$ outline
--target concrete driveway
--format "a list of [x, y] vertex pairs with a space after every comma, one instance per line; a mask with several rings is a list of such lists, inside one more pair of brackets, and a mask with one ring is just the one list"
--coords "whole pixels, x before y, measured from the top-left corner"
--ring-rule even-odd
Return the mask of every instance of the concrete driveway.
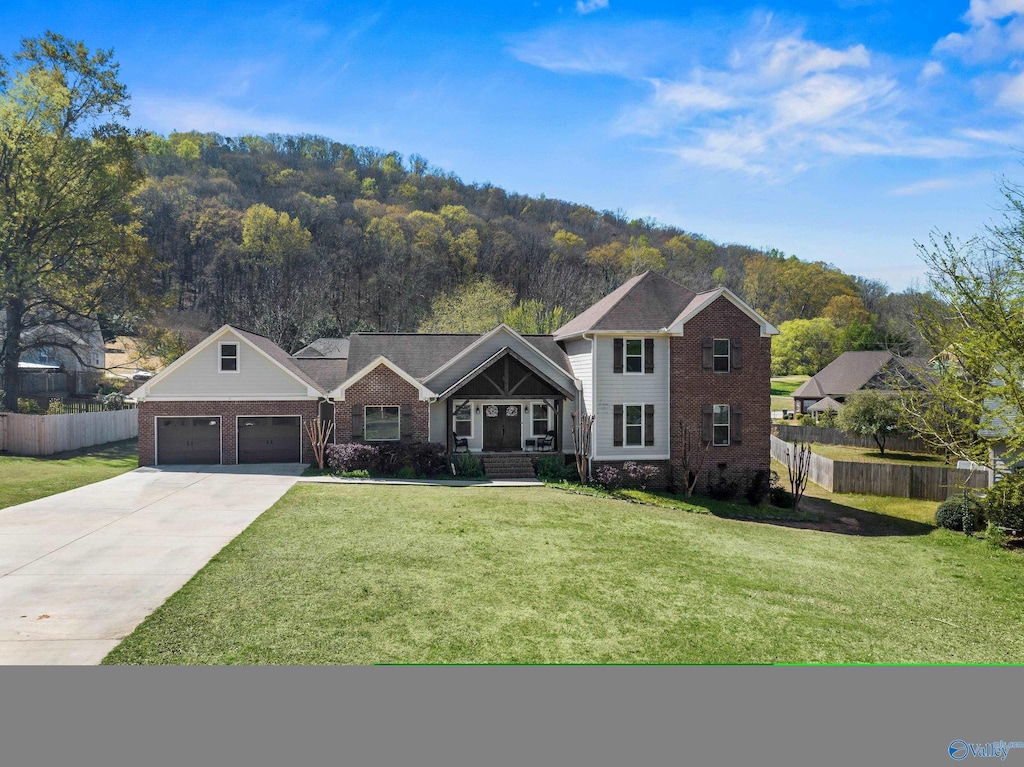
[[293, 485], [304, 467], [288, 463], [230, 467], [190, 466], [139, 469], [114, 478], [0, 511], [0, 664], [37, 665], [83, 665], [99, 663], [112, 648]]

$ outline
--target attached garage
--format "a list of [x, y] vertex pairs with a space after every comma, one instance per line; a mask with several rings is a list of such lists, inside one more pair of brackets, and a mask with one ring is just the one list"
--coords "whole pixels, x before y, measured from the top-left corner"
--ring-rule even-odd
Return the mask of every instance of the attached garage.
[[301, 416], [287, 416], [255, 417], [239, 416], [237, 420], [237, 462], [241, 464], [264, 463], [301, 463]]
[[202, 417], [174, 418], [158, 417], [156, 425], [156, 463], [161, 464], [221, 464], [221, 417]]

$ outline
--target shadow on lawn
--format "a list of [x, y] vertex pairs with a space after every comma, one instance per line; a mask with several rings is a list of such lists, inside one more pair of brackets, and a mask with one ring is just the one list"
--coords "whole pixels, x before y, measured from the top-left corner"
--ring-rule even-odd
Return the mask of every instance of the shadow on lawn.
[[817, 497], [805, 496], [801, 502], [801, 509], [810, 519], [763, 519], [753, 520], [775, 525], [849, 535], [873, 537], [926, 535], [936, 529], [931, 525], [907, 519], [864, 510]]

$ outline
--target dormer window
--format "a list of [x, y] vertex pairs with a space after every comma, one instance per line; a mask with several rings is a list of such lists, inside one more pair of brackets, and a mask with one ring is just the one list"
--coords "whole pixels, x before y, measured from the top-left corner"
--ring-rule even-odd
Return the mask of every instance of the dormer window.
[[219, 347], [220, 352], [219, 359], [219, 371], [223, 373], [238, 373], [238, 343], [221, 343]]

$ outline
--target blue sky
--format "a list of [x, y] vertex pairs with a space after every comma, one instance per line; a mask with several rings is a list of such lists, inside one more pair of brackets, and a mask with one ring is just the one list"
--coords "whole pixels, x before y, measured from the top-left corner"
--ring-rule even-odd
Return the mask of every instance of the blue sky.
[[1000, 215], [999, 177], [1024, 182], [1024, 0], [833, 0], [773, 2], [651, 3], [599, 0], [349, 4], [330, 2], [260, 3], [113, 3], [96, 1], [24, 3], [6, 2], [0, 52], [13, 54], [21, 39], [50, 29], [94, 47], [113, 48], [132, 98], [133, 123], [156, 130], [213, 130], [225, 134], [318, 132], [343, 142], [420, 155], [469, 182], [489, 182], [517, 192], [560, 198], [672, 224], [720, 241], [775, 248], [889, 283], [896, 290], [925, 281], [914, 246], [937, 228], [966, 238]]

